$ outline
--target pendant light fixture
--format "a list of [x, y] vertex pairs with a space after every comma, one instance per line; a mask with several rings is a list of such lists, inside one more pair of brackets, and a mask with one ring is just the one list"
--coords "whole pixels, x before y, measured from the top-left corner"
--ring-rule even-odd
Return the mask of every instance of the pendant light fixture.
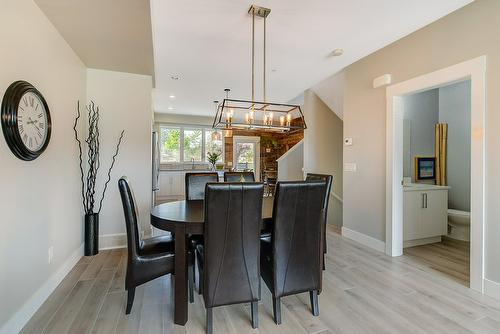
[[[218, 131], [212, 131], [211, 138], [212, 141], [219, 141], [223, 138], [221, 138], [221, 133]], [[216, 113], [219, 101], [215, 100], [214, 102], [215, 108]]]
[[[226, 138], [226, 133], [234, 129], [258, 130], [278, 132], [291, 132], [306, 129], [306, 126], [303, 114], [299, 105], [280, 103], [272, 103], [267, 101], [266, 88], [266, 20], [271, 11], [270, 9], [254, 5], [252, 5], [248, 11], [252, 19], [252, 36], [251, 57], [252, 61], [251, 65], [252, 69], [251, 78], [251, 100], [244, 100], [230, 99], [228, 95], [230, 89], [225, 89], [226, 97], [223, 101], [216, 109], [216, 113], [213, 124], [213, 129], [224, 129]], [[255, 99], [255, 22], [256, 18], [262, 18], [264, 27], [263, 40], [263, 98], [260, 102]]]

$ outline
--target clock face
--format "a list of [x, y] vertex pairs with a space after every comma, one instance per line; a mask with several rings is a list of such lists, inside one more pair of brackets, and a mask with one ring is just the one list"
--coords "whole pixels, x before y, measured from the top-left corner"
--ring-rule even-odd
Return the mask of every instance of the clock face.
[[43, 103], [39, 97], [32, 92], [26, 92], [21, 98], [17, 112], [17, 123], [18, 131], [25, 146], [25, 147], [31, 151], [39, 151], [43, 146], [46, 140], [48, 131], [47, 122], [48, 117]]
[[2, 130], [6, 141], [13, 154], [20, 159], [27, 161], [33, 160], [40, 156], [45, 150], [49, 144], [51, 133], [51, 119], [48, 105], [43, 96], [34, 86], [25, 81], [16, 81], [9, 86], [4, 95], [1, 106], [1, 120]]

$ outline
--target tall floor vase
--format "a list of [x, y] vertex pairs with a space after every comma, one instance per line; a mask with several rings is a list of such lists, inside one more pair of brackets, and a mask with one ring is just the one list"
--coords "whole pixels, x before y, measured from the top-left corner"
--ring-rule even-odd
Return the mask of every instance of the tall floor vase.
[[98, 254], [99, 248], [98, 242], [99, 234], [99, 213], [93, 213], [91, 214], [85, 214], [85, 246], [84, 255], [87, 256], [92, 256]]

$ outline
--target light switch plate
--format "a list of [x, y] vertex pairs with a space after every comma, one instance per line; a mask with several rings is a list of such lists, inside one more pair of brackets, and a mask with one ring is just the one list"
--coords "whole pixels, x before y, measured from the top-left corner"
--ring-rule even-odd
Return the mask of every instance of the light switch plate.
[[345, 163], [344, 166], [344, 171], [347, 172], [356, 172], [357, 168], [357, 164], [355, 163]]
[[353, 145], [353, 141], [352, 137], [346, 137], [345, 139], [344, 137], [344, 142], [345, 146], [351, 146]]

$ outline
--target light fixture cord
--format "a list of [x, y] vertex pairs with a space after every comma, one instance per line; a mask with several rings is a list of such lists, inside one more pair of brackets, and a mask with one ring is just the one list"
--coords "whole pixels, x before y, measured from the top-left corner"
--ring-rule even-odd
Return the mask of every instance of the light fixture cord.
[[267, 102], [266, 97], [266, 16], [264, 16], [264, 29], [263, 48], [263, 101], [266, 102]]
[[254, 96], [255, 89], [254, 89], [255, 65], [255, 18], [255, 7], [252, 11], [252, 58], [252, 102], [254, 102], [255, 101]]

